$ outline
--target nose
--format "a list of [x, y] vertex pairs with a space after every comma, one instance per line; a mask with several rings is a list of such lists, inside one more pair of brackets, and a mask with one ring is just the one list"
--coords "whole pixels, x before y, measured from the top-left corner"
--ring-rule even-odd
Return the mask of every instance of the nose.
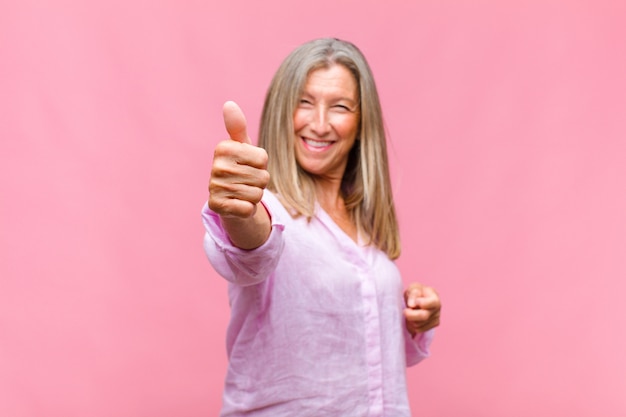
[[312, 115], [311, 125], [311, 130], [317, 135], [322, 136], [327, 134], [331, 130], [331, 126], [329, 116], [327, 110], [322, 106], [316, 106], [314, 111]]

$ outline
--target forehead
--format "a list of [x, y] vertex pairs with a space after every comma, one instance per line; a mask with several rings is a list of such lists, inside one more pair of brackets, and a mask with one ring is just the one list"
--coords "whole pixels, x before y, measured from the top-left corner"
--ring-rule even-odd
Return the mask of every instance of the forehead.
[[357, 82], [354, 76], [350, 70], [344, 66], [339, 64], [334, 64], [330, 66], [314, 69], [307, 76], [304, 88], [305, 92], [309, 93], [318, 92], [333, 92], [342, 94], [348, 96], [345, 98], [354, 98], [358, 95], [357, 86]]

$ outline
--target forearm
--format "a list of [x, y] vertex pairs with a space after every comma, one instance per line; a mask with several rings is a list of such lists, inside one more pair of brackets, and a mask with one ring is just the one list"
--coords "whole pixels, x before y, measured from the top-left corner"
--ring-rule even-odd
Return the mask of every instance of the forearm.
[[255, 213], [251, 217], [245, 218], [230, 216], [220, 216], [220, 220], [224, 229], [233, 245], [241, 249], [250, 250], [257, 248], [263, 244], [269, 237], [271, 230], [271, 219], [268, 212], [263, 204], [259, 202], [256, 207]]

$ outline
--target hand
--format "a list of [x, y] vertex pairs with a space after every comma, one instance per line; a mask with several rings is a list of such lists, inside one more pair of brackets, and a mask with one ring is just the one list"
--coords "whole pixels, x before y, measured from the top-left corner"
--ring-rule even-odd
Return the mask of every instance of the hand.
[[265, 150], [252, 145], [247, 133], [247, 126], [245, 117], [238, 105], [230, 101], [224, 104], [223, 111], [224, 123], [230, 138], [219, 143], [215, 148], [213, 164], [209, 184], [209, 197], [208, 204], [211, 209], [222, 217], [249, 218], [255, 215], [259, 203], [263, 195], [263, 191], [269, 182], [269, 174], [266, 169], [268, 158]]
[[405, 321], [407, 329], [413, 337], [418, 333], [424, 332], [433, 328], [440, 324], [440, 320], [441, 302], [438, 294], [433, 288], [417, 283], [412, 283], [407, 289], [404, 294], [405, 302], [407, 306], [404, 311]]

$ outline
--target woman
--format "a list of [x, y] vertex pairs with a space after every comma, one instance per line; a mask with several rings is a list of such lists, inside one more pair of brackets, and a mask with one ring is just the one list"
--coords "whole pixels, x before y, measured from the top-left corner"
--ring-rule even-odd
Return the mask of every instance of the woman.
[[259, 148], [249, 142], [244, 115], [232, 101], [224, 105], [224, 120], [230, 138], [216, 147], [209, 186], [209, 200], [202, 213], [206, 231], [205, 250], [215, 269], [228, 281], [232, 313], [227, 335], [229, 362], [223, 399], [222, 416], [410, 416], [404, 370], [427, 356], [433, 328], [439, 324], [440, 299], [432, 288], [413, 283], [402, 296], [402, 279], [393, 261], [400, 255], [399, 236], [389, 177], [384, 128], [378, 95], [371, 72], [361, 52], [350, 43], [334, 39], [319, 39], [300, 46], [287, 57], [274, 76], [266, 97], [260, 128]]

